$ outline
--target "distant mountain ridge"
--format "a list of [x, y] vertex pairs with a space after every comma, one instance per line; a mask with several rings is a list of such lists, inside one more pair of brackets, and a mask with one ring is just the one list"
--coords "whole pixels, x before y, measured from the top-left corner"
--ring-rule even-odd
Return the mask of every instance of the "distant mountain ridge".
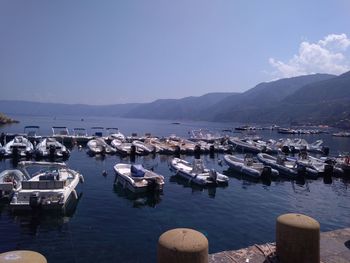
[[350, 129], [350, 71], [339, 76], [327, 74], [315, 74], [283, 79], [262, 83], [242, 93], [218, 93], [210, 93], [197, 97], [187, 97], [180, 99], [160, 99], [150, 103], [136, 103], [96, 106], [77, 104], [73, 105], [69, 104], [29, 102], [21, 101], [0, 101], [0, 111], [6, 114], [59, 115], [100, 116], [111, 116], [133, 118], [182, 120], [195, 120], [229, 122], [258, 123], [272, 123], [287, 124], [294, 122], [316, 124], [327, 124]]

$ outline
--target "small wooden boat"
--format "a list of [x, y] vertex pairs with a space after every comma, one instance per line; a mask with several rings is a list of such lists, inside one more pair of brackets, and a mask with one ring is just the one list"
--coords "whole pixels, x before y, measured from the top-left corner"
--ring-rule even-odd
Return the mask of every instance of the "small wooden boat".
[[164, 184], [164, 177], [152, 171], [145, 169], [142, 165], [138, 165], [124, 164], [120, 163], [113, 166], [116, 173], [116, 179], [115, 184], [121, 184], [125, 188], [129, 189], [131, 192], [138, 193], [150, 191], [162, 191]]
[[223, 184], [228, 184], [229, 178], [223, 174], [219, 173], [213, 169], [210, 170], [205, 168], [201, 159], [194, 159], [192, 164], [183, 159], [177, 158], [173, 158], [170, 163], [171, 168], [179, 175], [190, 181], [199, 185]]

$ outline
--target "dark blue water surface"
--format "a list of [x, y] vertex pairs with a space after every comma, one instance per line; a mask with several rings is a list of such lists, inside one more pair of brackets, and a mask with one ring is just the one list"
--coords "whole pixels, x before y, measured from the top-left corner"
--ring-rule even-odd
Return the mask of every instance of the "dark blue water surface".
[[[331, 182], [326, 182], [322, 179], [301, 182], [277, 180], [268, 185], [258, 181], [252, 181], [227, 171], [227, 166], [219, 165], [222, 155], [217, 153], [212, 159], [209, 155], [201, 155], [207, 166], [230, 175], [229, 185], [225, 187], [201, 188], [189, 185], [187, 181], [174, 177], [168, 166], [171, 156], [158, 155], [154, 156], [136, 157], [135, 163], [142, 163], [147, 168], [154, 168], [155, 172], [164, 175], [166, 182], [163, 194], [159, 196], [149, 195], [133, 196], [120, 187], [114, 187], [115, 174], [112, 167], [119, 162], [131, 162], [128, 158], [121, 159], [118, 155], [101, 158], [88, 156], [85, 149], [73, 148], [67, 165], [79, 171], [85, 176], [85, 183], [79, 186], [78, 191], [81, 196], [75, 208], [66, 216], [51, 214], [35, 214], [15, 215], [10, 212], [7, 203], [0, 203], [0, 252], [17, 249], [28, 249], [37, 251], [45, 255], [50, 263], [59, 262], [156, 262], [157, 240], [162, 233], [172, 228], [185, 227], [196, 229], [206, 235], [209, 241], [210, 253], [244, 247], [254, 244], [274, 241], [276, 217], [284, 213], [294, 212], [306, 214], [318, 220], [323, 231], [349, 227], [350, 223], [349, 181], [342, 178], [333, 178]], [[70, 128], [79, 127], [89, 128], [93, 126], [116, 127], [129, 136], [133, 131], [141, 134], [148, 132], [161, 136], [173, 134], [188, 137], [188, 131], [194, 128], [208, 128], [214, 130], [233, 128], [232, 124], [193, 122], [186, 122], [176, 126], [169, 121], [162, 121], [110, 118], [93, 118], [85, 117], [83, 122], [80, 117], [58, 117], [54, 118], [42, 117], [12, 116], [22, 121], [18, 124], [2, 127], [1, 132], [22, 132], [25, 125], [41, 125], [41, 134], [50, 134], [52, 126], [64, 125]], [[330, 148], [332, 155], [350, 150], [350, 139], [333, 137], [329, 134], [304, 136], [310, 143], [321, 137]], [[264, 138], [279, 138], [284, 136], [273, 131], [260, 131]], [[0, 163], [1, 171], [13, 167], [9, 159]], [[194, 156], [183, 156], [186, 160], [191, 160]], [[107, 171], [107, 176], [102, 175], [103, 170]]]

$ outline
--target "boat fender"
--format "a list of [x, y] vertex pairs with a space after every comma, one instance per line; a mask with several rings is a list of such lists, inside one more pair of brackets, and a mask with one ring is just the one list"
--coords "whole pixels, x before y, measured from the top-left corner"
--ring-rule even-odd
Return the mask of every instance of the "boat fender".
[[75, 199], [76, 201], [78, 199], [78, 195], [75, 189], [72, 191], [73, 196]]
[[80, 183], [84, 183], [84, 179], [83, 175], [80, 175], [79, 177], [79, 181]]
[[344, 162], [347, 166], [350, 162], [350, 157], [348, 156], [346, 156]]
[[105, 170], [103, 170], [102, 173], [103, 176], [107, 176], [107, 171]]

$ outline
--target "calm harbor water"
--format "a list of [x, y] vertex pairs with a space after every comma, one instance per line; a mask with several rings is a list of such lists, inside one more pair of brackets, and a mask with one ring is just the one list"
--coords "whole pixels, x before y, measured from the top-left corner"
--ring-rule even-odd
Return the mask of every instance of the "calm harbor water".
[[[166, 182], [164, 192], [161, 196], [147, 195], [135, 196], [114, 185], [115, 174], [112, 167], [119, 162], [130, 162], [129, 158], [122, 159], [116, 155], [101, 158], [88, 156], [85, 149], [74, 147], [67, 163], [73, 169], [79, 170], [85, 176], [85, 183], [79, 186], [78, 191], [81, 195], [76, 207], [65, 216], [50, 214], [33, 214], [15, 215], [10, 212], [7, 203], [0, 203], [0, 252], [16, 249], [28, 249], [37, 251], [45, 255], [50, 263], [57, 262], [155, 262], [157, 242], [160, 235], [167, 230], [178, 227], [188, 227], [200, 231], [208, 237], [210, 253], [232, 249], [236, 249], [257, 243], [274, 241], [276, 217], [281, 214], [291, 212], [303, 213], [312, 216], [320, 222], [322, 231], [348, 227], [350, 215], [349, 191], [350, 182], [342, 178], [333, 178], [331, 182], [325, 182], [322, 178], [301, 182], [278, 180], [269, 185], [242, 177], [229, 171], [227, 166], [219, 164], [222, 159], [222, 154], [200, 156], [207, 166], [221, 171], [230, 176], [229, 186], [223, 187], [202, 188], [189, 185], [187, 181], [174, 177], [168, 166], [171, 156], [158, 155], [154, 156], [136, 157], [135, 163], [142, 163], [147, 168], [153, 168], [155, 172], [164, 175]], [[124, 133], [128, 135], [134, 132], [141, 134], [148, 132], [161, 136], [174, 134], [187, 137], [189, 129], [198, 128], [208, 128], [214, 130], [220, 130], [234, 127], [230, 124], [195, 122], [184, 122], [177, 126], [168, 121], [162, 121], [108, 118], [84, 118], [83, 122], [80, 117], [61, 117], [51, 118], [45, 117], [13, 116], [21, 121], [21, 123], [1, 128], [0, 132], [22, 132], [25, 125], [40, 125], [42, 134], [50, 134], [52, 126], [82, 127], [89, 128], [93, 126], [118, 127]], [[330, 134], [302, 136], [310, 142], [322, 138], [333, 154], [350, 150], [350, 138], [334, 138]], [[279, 138], [283, 136], [272, 131], [260, 131], [264, 138]], [[2, 160], [0, 164], [1, 171], [13, 167], [10, 160]], [[182, 156], [188, 160], [192, 160], [193, 156]], [[107, 170], [107, 176], [102, 175], [103, 170]]]

